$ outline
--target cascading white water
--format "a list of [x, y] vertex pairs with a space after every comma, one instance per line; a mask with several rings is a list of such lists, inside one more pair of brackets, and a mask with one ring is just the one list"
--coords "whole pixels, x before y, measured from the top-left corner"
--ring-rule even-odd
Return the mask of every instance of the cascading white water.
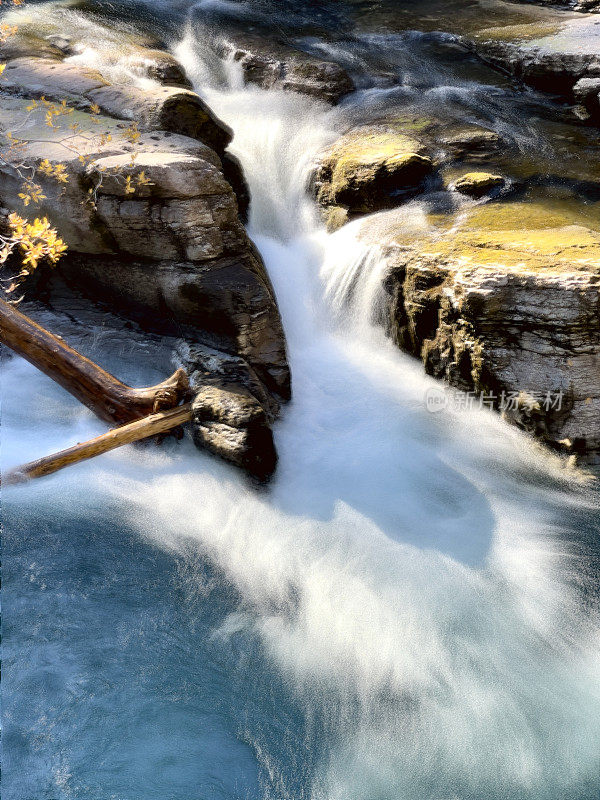
[[[600, 647], [597, 611], [591, 601], [584, 607], [586, 560], [579, 542], [583, 520], [597, 520], [598, 505], [580, 477], [488, 411], [427, 413], [424, 394], [437, 384], [422, 374], [420, 365], [397, 351], [369, 321], [384, 269], [377, 246], [364, 247], [353, 224], [330, 236], [321, 229], [305, 189], [308, 166], [341, 123], [340, 114], [303, 97], [242, 87], [238, 81], [209, 83], [211, 58], [191, 32], [175, 51], [216, 113], [235, 129], [232, 150], [241, 160], [253, 195], [250, 232], [264, 258], [275, 287], [289, 343], [295, 397], [275, 429], [281, 464], [269, 490], [257, 494], [230, 468], [188, 450], [160, 457], [120, 453], [104, 460], [116, 477], [107, 485], [105, 466], [89, 465], [77, 475], [59, 475], [46, 484], [69, 500], [94, 488], [94, 502], [117, 496], [130, 525], [169, 553], [201, 549], [239, 597], [239, 606], [212, 635], [216, 642], [246, 631], [259, 638], [267, 663], [290, 689], [304, 716], [304, 738], [285, 737], [284, 760], [312, 765], [295, 790], [272, 743], [251, 731], [246, 735], [264, 772], [263, 793], [268, 800], [426, 800], [526, 798], [532, 800], [592, 797], [598, 772]], [[421, 213], [417, 203], [407, 211], [407, 224], [420, 225]], [[25, 490], [34, 501], [45, 490], [33, 485]]]
[[[410, 359], [399, 354], [367, 322], [383, 276], [377, 246], [362, 246], [352, 225], [329, 237], [318, 226], [305, 192], [308, 165], [336, 127], [339, 115], [303, 98], [239, 86], [207, 87], [206, 80], [197, 87], [236, 134], [232, 149], [241, 158], [253, 196], [251, 228], [272, 276], [289, 338], [295, 397], [276, 433], [282, 460], [278, 477], [267, 498], [243, 492], [232, 506], [230, 490], [184, 476], [142, 491], [145, 505], [158, 509], [161, 542], [189, 536], [204, 546], [243, 596], [243, 624], [258, 630], [269, 653], [302, 695], [308, 717], [324, 703], [334, 745], [309, 795], [317, 798], [554, 797], [595, 778], [600, 723], [598, 619], [581, 611], [577, 585], [578, 562], [568, 543], [571, 513], [595, 506], [566, 474], [562, 463], [487, 412], [430, 415], [422, 402], [430, 382]], [[210, 504], [200, 513], [176, 523], [178, 505], [191, 483]], [[191, 35], [175, 51], [193, 76], [206, 59]], [[340, 325], [349, 281], [353, 283], [353, 309], [362, 324]], [[407, 224], [423, 225], [421, 208], [416, 203], [407, 214]]]

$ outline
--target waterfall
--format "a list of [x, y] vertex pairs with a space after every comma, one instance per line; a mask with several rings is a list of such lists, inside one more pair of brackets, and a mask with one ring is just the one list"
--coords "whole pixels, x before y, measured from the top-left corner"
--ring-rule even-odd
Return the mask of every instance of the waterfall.
[[[518, 797], [553, 798], [592, 778], [597, 762], [599, 696], [589, 704], [590, 690], [600, 667], [596, 618], [582, 613], [574, 578], [579, 569], [576, 549], [569, 546], [574, 519], [594, 501], [565, 472], [563, 464], [488, 412], [428, 415], [422, 398], [433, 382], [421, 374], [421, 366], [394, 350], [371, 321], [386, 268], [380, 245], [361, 243], [359, 221], [330, 236], [323, 232], [305, 191], [309, 166], [343, 121], [342, 115], [305, 98], [244, 86], [234, 74], [226, 84], [196, 87], [235, 133], [232, 149], [243, 163], [253, 198], [251, 229], [273, 279], [289, 338], [295, 397], [276, 433], [282, 458], [279, 476], [267, 498], [245, 496], [235, 510], [214, 484], [209, 506], [200, 515], [172, 525], [189, 477], [171, 479], [168, 491], [138, 489], [162, 519], [160, 538], [190, 537], [204, 546], [243, 596], [244, 623], [257, 632], [271, 658], [302, 697], [308, 719], [324, 717], [331, 746], [306, 796], [331, 800], [346, 798]], [[175, 51], [193, 76], [203, 62], [203, 45], [190, 33]], [[402, 213], [404, 226], [424, 226], [424, 207], [414, 202]]]
[[[236, 693], [236, 742], [206, 739], [212, 769], [209, 797], [260, 797], [264, 800], [504, 800], [578, 800], [593, 796], [599, 770], [600, 702], [600, 637], [587, 550], [600, 505], [581, 475], [487, 410], [427, 412], [425, 393], [440, 385], [423, 374], [421, 365], [395, 349], [374, 322], [386, 265], [380, 245], [363, 243], [360, 221], [330, 235], [324, 231], [306, 188], [313, 158], [345, 126], [345, 113], [296, 95], [244, 86], [235, 64], [220, 64], [192, 26], [174, 51], [215, 113], [235, 130], [232, 151], [241, 161], [253, 195], [249, 231], [263, 256], [275, 288], [289, 344], [294, 396], [275, 429], [281, 464], [272, 486], [257, 493], [231, 468], [185, 446], [158, 454], [123, 451], [20, 492], [30, 506], [59, 523], [73, 506], [118, 508], [114, 520], [178, 562], [200, 598], [192, 613], [207, 616], [207, 647], [223, 653], [213, 714], [220, 719], [230, 693]], [[61, 420], [58, 405], [31, 400], [47, 389], [43, 379], [16, 358], [5, 366], [6, 381], [18, 388], [6, 411], [17, 432], [4, 443], [9, 455], [35, 445], [17, 439], [25, 424], [19, 415], [36, 409], [40, 426], [51, 426], [55, 444], [73, 438], [73, 417]], [[226, 782], [240, 742], [249, 748], [259, 768], [258, 789]], [[194, 683], [201, 656], [177, 639], [177, 660], [190, 670], [185, 687]], [[424, 208], [415, 201], [402, 212], [405, 226], [424, 226]], [[93, 751], [107, 752], [99, 731], [92, 724], [84, 732]], [[69, 407], [81, 436], [93, 424], [83, 412]], [[81, 786], [59, 797], [96, 797]], [[56, 785], [70, 786], [67, 766]], [[153, 754], [162, 759], [162, 739]]]

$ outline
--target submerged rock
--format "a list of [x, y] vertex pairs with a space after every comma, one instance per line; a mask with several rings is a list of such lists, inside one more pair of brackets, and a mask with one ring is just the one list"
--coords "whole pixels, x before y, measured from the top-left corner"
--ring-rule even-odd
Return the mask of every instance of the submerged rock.
[[506, 185], [506, 179], [502, 176], [484, 172], [471, 172], [463, 175], [454, 181], [450, 186], [453, 190], [465, 195], [475, 198], [480, 198], [489, 195], [502, 188]]
[[494, 131], [471, 124], [464, 125], [443, 126], [440, 130], [436, 130], [433, 145], [441, 149], [444, 154], [444, 160], [455, 161], [467, 161], [471, 163], [479, 163], [493, 160], [506, 149], [506, 144], [500, 135]]
[[408, 234], [391, 213], [370, 218], [363, 228], [363, 238], [376, 241], [385, 236], [385, 250], [389, 271], [386, 281], [389, 332], [398, 345], [422, 360], [428, 373], [472, 394], [479, 401], [505, 411], [514, 421], [550, 445], [564, 451], [600, 458], [600, 234], [542, 203], [491, 203], [474, 209], [463, 225], [443, 231], [435, 226], [426, 232]]

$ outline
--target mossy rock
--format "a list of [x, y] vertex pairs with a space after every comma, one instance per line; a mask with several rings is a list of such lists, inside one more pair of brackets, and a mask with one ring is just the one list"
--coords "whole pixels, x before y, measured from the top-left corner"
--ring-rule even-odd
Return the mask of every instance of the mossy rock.
[[397, 205], [403, 197], [420, 191], [426, 178], [434, 171], [434, 162], [425, 152], [423, 145], [416, 139], [399, 132], [393, 132], [381, 127], [364, 127], [351, 131], [343, 136], [324, 157], [316, 179], [318, 202], [324, 206], [343, 206], [355, 213], [365, 213]]
[[477, 33], [475, 38], [481, 40], [488, 40], [490, 39], [498, 41], [515, 42], [532, 41], [555, 35], [559, 33], [563, 27], [561, 23], [550, 19], [539, 21], [529, 22], [521, 24], [499, 26], [497, 27], [484, 28]]
[[498, 271], [525, 273], [551, 272], [556, 273], [587, 271], [597, 272], [600, 282], [600, 233], [590, 218], [576, 212], [575, 206], [563, 205], [557, 202], [532, 199], [518, 202], [505, 202], [493, 201], [473, 208], [458, 221], [457, 217], [440, 215], [429, 218], [429, 227], [418, 233], [412, 232], [407, 236], [399, 226], [395, 227], [391, 219], [388, 229], [396, 243], [406, 245], [448, 267], [455, 267], [468, 265], [493, 268]]
[[322, 218], [328, 232], [332, 233], [338, 230], [346, 224], [349, 220], [349, 214], [347, 209], [340, 206], [331, 206], [322, 210]]
[[469, 172], [460, 177], [450, 185], [453, 190], [465, 195], [475, 198], [480, 198], [498, 191], [506, 185], [506, 179], [502, 176], [484, 172]]

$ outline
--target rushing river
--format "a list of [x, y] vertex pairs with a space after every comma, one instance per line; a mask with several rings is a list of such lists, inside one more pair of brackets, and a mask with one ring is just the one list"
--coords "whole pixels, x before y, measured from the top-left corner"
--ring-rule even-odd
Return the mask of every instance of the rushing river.
[[[281, 465], [270, 488], [257, 492], [232, 468], [196, 451], [189, 442], [126, 449], [28, 486], [4, 490], [4, 797], [9, 800], [576, 800], [596, 800], [600, 791], [600, 644], [597, 594], [599, 499], [584, 477], [485, 410], [427, 412], [425, 393], [436, 385], [415, 361], [397, 351], [370, 322], [382, 279], [378, 251], [360, 245], [356, 223], [327, 236], [304, 190], [310, 160], [356, 110], [351, 103], [333, 111], [303, 97], [245, 87], [235, 67], [209, 57], [194, 15], [173, 23], [173, 49], [210, 105], [236, 132], [232, 150], [242, 161], [253, 196], [249, 229], [267, 264], [281, 308], [293, 374], [294, 397], [275, 430]], [[104, 427], [65, 393], [18, 358], [5, 358], [2, 369], [2, 459], [5, 466], [26, 460], [98, 433]], [[169, 345], [112, 326], [98, 310], [82, 332], [64, 313], [45, 320], [127, 382], [145, 385], [166, 374]], [[518, 111], [504, 91], [453, 75], [450, 84], [463, 114], [489, 114], [506, 128]], [[404, 210], [407, 225], [419, 225], [423, 209], [415, 202]], [[248, 13], [248, 5], [204, 0], [199, 7], [230, 6]], [[356, 105], [385, 90], [366, 86]], [[536, 133], [521, 129], [524, 149]], [[330, 25], [336, 4], [323, 4]]]

